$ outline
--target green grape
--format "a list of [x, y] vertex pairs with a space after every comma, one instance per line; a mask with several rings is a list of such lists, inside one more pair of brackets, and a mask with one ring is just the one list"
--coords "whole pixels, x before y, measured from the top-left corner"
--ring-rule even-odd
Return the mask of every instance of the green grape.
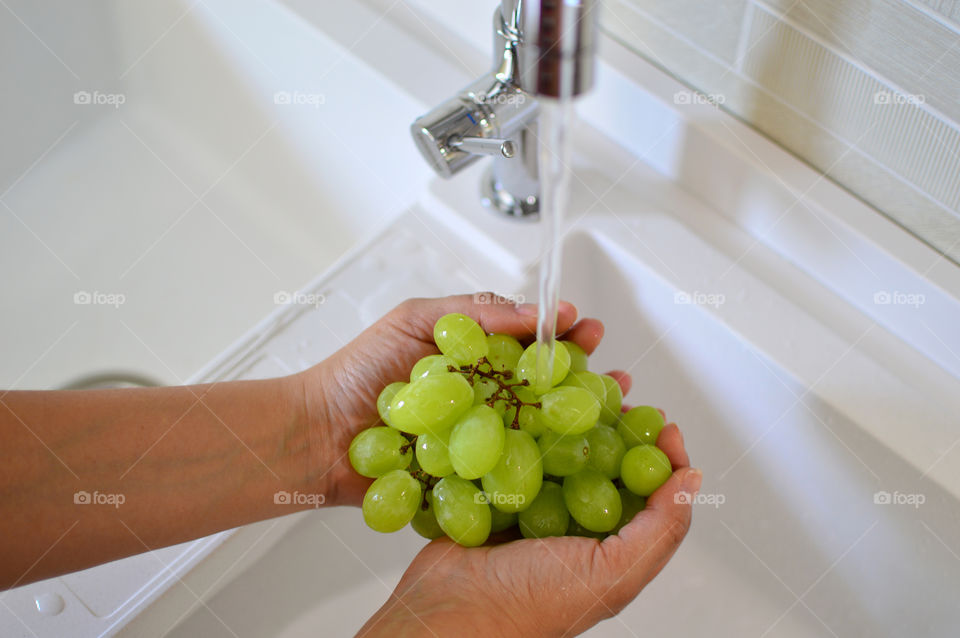
[[490, 507], [491, 517], [491, 533], [501, 532], [516, 525], [518, 520], [518, 514], [514, 512], [502, 512], [494, 507]]
[[514, 371], [521, 356], [524, 350], [522, 345], [512, 336], [500, 334], [487, 335], [488, 349], [487, 359], [495, 370], [502, 371]]
[[418, 379], [397, 392], [391, 403], [388, 415], [394, 428], [413, 434], [420, 434], [428, 432], [438, 433], [452, 426], [463, 413], [473, 404], [474, 396], [473, 389], [470, 384], [460, 373], [434, 373]]
[[615, 426], [620, 418], [622, 402], [622, 389], [616, 379], [608, 375], [600, 375], [606, 390], [605, 401], [601, 409], [600, 422], [605, 425]]
[[594, 532], [584, 527], [571, 517], [569, 526], [566, 535], [569, 536], [575, 536], [591, 538], [601, 540], [607, 537], [610, 533], [602, 532]]
[[586, 371], [577, 372], [571, 371], [560, 384], [560, 387], [579, 387], [588, 390], [597, 400], [602, 408], [605, 404], [606, 400], [606, 386], [601, 376], [592, 372]]
[[562, 490], [566, 506], [572, 517], [586, 529], [596, 532], [606, 532], [612, 530], [619, 521], [622, 513], [621, 499], [617, 489], [611, 481], [595, 471], [587, 469], [564, 479]]
[[632, 521], [636, 514], [643, 510], [646, 504], [646, 498], [635, 494], [626, 488], [620, 488], [618, 491], [621, 498], [622, 508], [622, 512], [620, 520], [612, 533], [617, 533], [627, 524]]
[[526, 538], [541, 538], [553, 536], [563, 536], [567, 531], [570, 521], [570, 516], [565, 505], [561, 486], [551, 482], [547, 482], [542, 485], [541, 490], [529, 507], [518, 514], [518, 521], [521, 534]]
[[405, 470], [399, 469], [391, 471], [376, 479], [368, 489], [363, 499], [362, 510], [364, 519], [368, 526], [376, 531], [386, 533], [397, 531], [411, 521], [420, 505], [422, 495], [420, 483]]
[[453, 473], [454, 469], [450, 459], [448, 443], [451, 430], [445, 430], [438, 435], [427, 433], [418, 436], [416, 442], [416, 459], [424, 472], [436, 477], [443, 477]]
[[382, 422], [388, 426], [392, 425], [389, 420], [389, 412], [392, 401], [395, 396], [408, 383], [402, 382], [395, 382], [386, 386], [381, 392], [377, 400], [377, 410]]
[[[519, 412], [518, 424], [521, 430], [525, 431], [533, 437], [537, 438], [547, 429], [540, 418], [540, 410], [534, 406], [528, 405], [523, 405]], [[524, 386], [514, 385], [513, 389], [517, 397], [525, 403], [536, 403], [539, 399], [528, 387]], [[503, 417], [504, 425], [508, 427], [512, 425], [514, 416], [516, 413], [516, 408], [512, 405], [506, 407]]]
[[[407, 468], [412, 458], [412, 447], [404, 436], [398, 430], [387, 427], [379, 426], [363, 430], [354, 438], [349, 447], [348, 455], [352, 466], [360, 475], [370, 478], [377, 478], [390, 471]], [[406, 450], [402, 453], [400, 449], [406, 446]]]
[[495, 467], [482, 477], [483, 490], [488, 495], [492, 506], [504, 512], [519, 512], [529, 506], [541, 488], [543, 472], [539, 449], [535, 440], [528, 434], [520, 430], [506, 429], [503, 452]]
[[434, 339], [441, 352], [451, 358], [459, 365], [470, 365], [476, 363], [478, 359], [487, 355], [489, 348], [486, 335], [481, 327], [471, 317], [458, 313], [453, 313], [442, 316], [434, 325]]
[[433, 505], [433, 496], [432, 491], [427, 491], [424, 495], [423, 504], [417, 510], [410, 523], [411, 527], [421, 536], [428, 539], [435, 539], [444, 536], [444, 532], [437, 521]]
[[458, 475], [469, 480], [480, 478], [495, 466], [503, 450], [505, 434], [501, 418], [494, 409], [485, 405], [478, 405], [468, 410], [453, 427], [449, 439], [449, 452], [452, 465]]
[[644, 444], [655, 445], [660, 432], [664, 426], [664, 419], [658, 410], [649, 406], [638, 406], [621, 415], [617, 429], [628, 448]]
[[[517, 364], [516, 371], [519, 380], [528, 380], [536, 394], [543, 394], [561, 382], [567, 375], [570, 365], [570, 354], [566, 347], [558, 346], [554, 348], [554, 358], [552, 378], [549, 385], [539, 383], [537, 377], [537, 343], [535, 342], [525, 349]], [[543, 354], [546, 363], [546, 356]]]
[[575, 474], [585, 467], [592, 452], [586, 436], [582, 434], [574, 435], [562, 435], [552, 430], [546, 430], [537, 442], [541, 453], [544, 473], [559, 477]]
[[672, 471], [671, 464], [666, 454], [654, 445], [642, 444], [628, 450], [623, 458], [621, 466], [621, 479], [626, 487], [635, 494], [646, 497], [650, 495], [670, 478]]
[[585, 434], [590, 448], [590, 454], [585, 467], [595, 470], [607, 478], [612, 479], [619, 477], [622, 459], [627, 449], [621, 437], [614, 428], [602, 424], [593, 428]]
[[577, 434], [585, 432], [596, 425], [600, 410], [600, 404], [591, 392], [582, 388], [566, 386], [561, 386], [541, 395], [541, 406], [540, 420], [549, 428], [563, 434]]
[[[493, 396], [500, 387], [496, 382], [490, 379], [475, 377], [473, 386], [474, 394], [474, 405], [488, 405]], [[506, 412], [506, 404], [502, 401], [498, 400], [493, 403], [492, 408], [501, 416]]]
[[586, 371], [588, 368], [588, 356], [580, 346], [574, 342], [570, 341], [564, 341], [562, 342], [567, 349], [570, 355], [570, 364], [569, 368], [571, 372], [577, 372]]
[[433, 489], [433, 500], [437, 521], [445, 533], [456, 542], [464, 546], [478, 546], [485, 542], [491, 532], [491, 512], [483, 497], [482, 492], [471, 482], [455, 475], [451, 475], [440, 480]]
[[429, 355], [420, 359], [412, 368], [409, 381], [413, 382], [419, 378], [440, 372], [450, 372], [449, 365], [458, 368], [456, 363], [452, 358], [439, 354]]

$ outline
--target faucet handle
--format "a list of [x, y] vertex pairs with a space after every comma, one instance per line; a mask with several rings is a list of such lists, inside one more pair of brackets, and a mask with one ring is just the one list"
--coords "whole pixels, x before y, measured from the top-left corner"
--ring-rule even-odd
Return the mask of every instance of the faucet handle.
[[516, 145], [513, 140], [505, 139], [482, 137], [464, 137], [454, 134], [447, 139], [447, 144], [450, 146], [472, 154], [501, 156], [508, 159], [513, 157], [516, 152]]

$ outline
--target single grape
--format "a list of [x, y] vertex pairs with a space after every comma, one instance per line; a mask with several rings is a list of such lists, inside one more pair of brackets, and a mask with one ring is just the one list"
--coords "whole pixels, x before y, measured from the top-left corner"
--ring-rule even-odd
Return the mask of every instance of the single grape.
[[569, 536], [575, 536], [591, 538], [601, 540], [607, 537], [610, 534], [606, 532], [594, 532], [584, 527], [571, 517], [569, 526], [566, 535]]
[[386, 533], [397, 531], [409, 523], [414, 516], [421, 502], [422, 493], [420, 483], [405, 470], [400, 469], [391, 471], [376, 479], [368, 489], [363, 499], [362, 510], [364, 519], [368, 526], [376, 531]]
[[571, 372], [577, 372], [586, 371], [588, 368], [588, 356], [585, 352], [579, 345], [572, 341], [563, 341], [564, 346], [566, 347], [570, 355], [570, 366], [569, 368]]
[[[492, 398], [499, 388], [499, 386], [494, 380], [476, 377], [473, 384], [474, 396], [474, 405], [489, 405]], [[501, 400], [493, 402], [492, 408], [501, 416], [506, 412], [506, 404]]]
[[649, 406], [638, 406], [621, 415], [617, 429], [628, 448], [644, 444], [655, 445], [660, 432], [664, 426], [664, 418], [658, 410]]
[[492, 506], [504, 512], [519, 512], [529, 506], [541, 488], [543, 471], [539, 449], [535, 440], [528, 434], [520, 430], [506, 429], [503, 452], [495, 467], [482, 477], [482, 486], [489, 499]]
[[585, 467], [595, 470], [609, 479], [619, 478], [622, 459], [627, 449], [621, 437], [614, 428], [600, 424], [585, 433], [590, 449], [590, 454]]
[[505, 432], [501, 418], [494, 409], [485, 405], [478, 405], [468, 410], [453, 427], [449, 440], [449, 454], [454, 469], [460, 477], [470, 480], [479, 478], [494, 468], [502, 453], [505, 439]]
[[479, 325], [471, 317], [458, 313], [453, 313], [442, 316], [434, 325], [434, 339], [441, 352], [451, 358], [459, 365], [468, 365], [476, 363], [478, 359], [487, 355], [489, 350], [487, 336]]
[[574, 435], [562, 435], [552, 430], [546, 430], [537, 442], [541, 453], [544, 473], [559, 477], [575, 474], [585, 467], [592, 452], [586, 436], [582, 434]]
[[453, 473], [454, 469], [450, 458], [448, 445], [450, 430], [445, 430], [438, 435], [427, 433], [418, 436], [416, 442], [416, 459], [424, 472], [436, 477], [443, 477]]
[[612, 533], [617, 533], [627, 524], [633, 520], [634, 516], [645, 508], [646, 498], [635, 494], [626, 488], [620, 488], [618, 492], [621, 498], [622, 512], [620, 520]]
[[514, 512], [502, 512], [498, 509], [494, 507], [490, 507], [491, 517], [491, 533], [501, 532], [517, 524], [518, 518], [518, 514]]
[[438, 523], [445, 533], [456, 542], [464, 546], [477, 546], [485, 542], [491, 532], [491, 512], [483, 497], [483, 493], [473, 483], [455, 475], [451, 475], [440, 480], [433, 489], [433, 502]]
[[[407, 468], [412, 458], [412, 448], [407, 440], [397, 429], [381, 426], [364, 429], [354, 438], [349, 447], [348, 455], [352, 466], [360, 475], [370, 478], [377, 478], [390, 471]], [[402, 447], [406, 449], [401, 453]]]
[[549, 385], [538, 383], [537, 374], [537, 343], [535, 342], [526, 348], [517, 363], [516, 372], [519, 379], [528, 381], [536, 394], [543, 394], [561, 382], [569, 372], [570, 360], [570, 354], [567, 348], [559, 345], [554, 348], [554, 358], [552, 378]]
[[565, 506], [562, 489], [560, 485], [551, 482], [547, 482], [542, 485], [540, 492], [528, 508], [518, 513], [518, 521], [521, 534], [526, 538], [541, 538], [553, 536], [563, 536], [567, 531], [570, 521], [570, 515]]
[[521, 356], [524, 350], [522, 345], [512, 336], [500, 334], [487, 335], [488, 349], [487, 359], [495, 370], [502, 371], [514, 371]]
[[598, 420], [600, 409], [600, 404], [591, 392], [582, 388], [566, 386], [561, 386], [541, 395], [541, 411], [540, 418], [547, 427], [563, 434], [576, 434], [585, 432], [594, 426]]
[[621, 466], [621, 479], [626, 487], [632, 492], [640, 496], [649, 496], [670, 478], [672, 471], [671, 464], [666, 454], [654, 445], [642, 444], [628, 450], [623, 458]]
[[402, 382], [395, 382], [386, 386], [381, 392], [377, 400], [377, 410], [382, 422], [388, 426], [392, 425], [389, 420], [389, 412], [392, 401], [395, 396], [408, 383]]
[[459, 373], [434, 373], [418, 379], [397, 392], [391, 403], [388, 415], [394, 428], [413, 434], [420, 434], [428, 432], [438, 433], [452, 426], [463, 413], [473, 404], [474, 396], [473, 389], [468, 381]]
[[[530, 405], [525, 405], [520, 408], [518, 423], [520, 429], [537, 438], [545, 431], [546, 427], [540, 418], [540, 410], [534, 406]], [[513, 385], [513, 390], [518, 398], [525, 403], [537, 403], [539, 400], [529, 387], [517, 385]], [[512, 425], [514, 416], [516, 412], [516, 408], [512, 405], [506, 407], [503, 417], [504, 425], [508, 427]]]
[[606, 532], [612, 530], [619, 521], [622, 513], [621, 499], [617, 489], [611, 481], [593, 470], [585, 470], [564, 479], [562, 490], [565, 504], [572, 517], [586, 529], [596, 532]]
[[435, 539], [445, 535], [436, 518], [432, 502], [433, 495], [432, 490], [425, 493], [423, 502], [426, 506], [426, 509], [422, 503], [418, 508], [410, 523], [411, 527], [421, 536], [428, 539]]
[[606, 390], [605, 400], [601, 409], [600, 422], [605, 425], [614, 426], [616, 425], [621, 415], [622, 399], [622, 389], [616, 379], [608, 375], [600, 375]]
[[450, 372], [449, 366], [459, 367], [453, 359], [447, 356], [439, 354], [433, 354], [422, 358], [413, 366], [410, 376], [410, 381], [412, 382], [422, 377], [432, 374]]
[[588, 390], [597, 400], [601, 408], [605, 405], [606, 397], [606, 386], [600, 375], [587, 371], [575, 372], [571, 371], [560, 384], [560, 387], [578, 387]]

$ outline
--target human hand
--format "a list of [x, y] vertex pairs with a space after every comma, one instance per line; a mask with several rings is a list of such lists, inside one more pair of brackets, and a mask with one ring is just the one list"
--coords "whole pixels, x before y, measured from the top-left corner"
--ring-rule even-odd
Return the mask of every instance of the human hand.
[[[372, 481], [357, 474], [350, 465], [347, 453], [350, 443], [357, 433], [379, 422], [376, 406], [377, 396], [388, 383], [409, 380], [410, 369], [422, 357], [439, 352], [433, 340], [433, 326], [437, 319], [448, 313], [459, 312], [476, 319], [485, 331], [513, 335], [526, 344], [532, 340], [536, 331], [536, 307], [531, 305], [516, 306], [490, 292], [482, 295], [463, 295], [434, 299], [410, 299], [396, 307], [325, 361], [297, 375], [302, 384], [306, 412], [310, 430], [311, 448], [308, 484], [324, 493], [328, 505], [359, 505], [367, 488]], [[595, 319], [577, 320], [577, 309], [572, 305], [562, 301], [558, 310], [557, 331], [561, 338], [575, 341], [589, 353], [595, 349], [603, 334], [603, 325]], [[628, 374], [612, 373], [627, 391], [630, 382]]]

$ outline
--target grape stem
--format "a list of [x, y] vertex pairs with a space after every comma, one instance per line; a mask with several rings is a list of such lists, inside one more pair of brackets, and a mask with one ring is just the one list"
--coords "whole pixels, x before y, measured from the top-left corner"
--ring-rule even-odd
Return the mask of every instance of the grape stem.
[[541, 409], [541, 402], [525, 402], [518, 395], [515, 388], [529, 386], [529, 381], [525, 379], [515, 383], [506, 383], [514, 376], [511, 370], [496, 370], [486, 357], [481, 357], [476, 364], [461, 366], [459, 369], [453, 366], [448, 366], [449, 371], [462, 373], [468, 382], [474, 385], [476, 376], [496, 382], [498, 387], [490, 397], [486, 404], [492, 408], [497, 401], [501, 401], [515, 409], [510, 428], [516, 430], [520, 429], [519, 420], [520, 409], [525, 406]]

